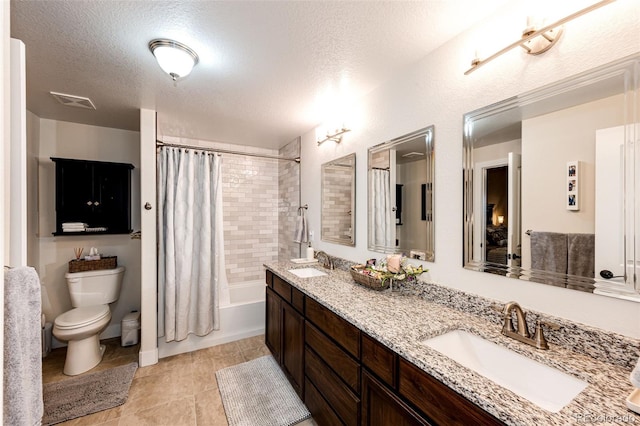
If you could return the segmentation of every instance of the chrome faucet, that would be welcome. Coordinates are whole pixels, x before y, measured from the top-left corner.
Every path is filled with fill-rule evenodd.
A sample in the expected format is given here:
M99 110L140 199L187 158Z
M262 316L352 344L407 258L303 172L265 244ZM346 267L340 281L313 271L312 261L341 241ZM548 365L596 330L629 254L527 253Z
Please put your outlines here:
M327 269L334 270L334 264L333 260L330 255L323 251L320 251L316 252L315 256L320 262L320 255L323 255L324 259L325 260L321 263L323 267Z
M532 338L526 321L526 314L517 302L512 302L506 303L502 310L503 320L502 334L506 336L535 347L539 349L550 349L544 336L543 329L543 325L554 330L558 330L560 326L554 323L540 320L536 320L536 329ZM516 330L513 325L512 316L514 310L516 314Z

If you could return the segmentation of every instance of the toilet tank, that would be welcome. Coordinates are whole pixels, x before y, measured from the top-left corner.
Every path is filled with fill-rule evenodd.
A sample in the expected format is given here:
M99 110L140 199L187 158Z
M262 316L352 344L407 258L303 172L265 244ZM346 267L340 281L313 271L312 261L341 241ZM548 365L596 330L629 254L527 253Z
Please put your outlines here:
M67 281L72 307L80 307L114 303L119 297L125 268L121 266L116 268L101 270L72 273L66 273L65 277Z

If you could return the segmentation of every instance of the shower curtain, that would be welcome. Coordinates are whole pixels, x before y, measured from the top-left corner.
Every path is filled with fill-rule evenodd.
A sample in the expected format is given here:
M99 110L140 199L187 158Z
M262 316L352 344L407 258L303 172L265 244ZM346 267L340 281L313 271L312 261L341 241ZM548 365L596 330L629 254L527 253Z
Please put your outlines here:
M164 146L160 149L157 157L158 191L158 336L164 336L166 342L185 340L191 333L202 337L219 328L219 307L221 303L228 303L228 284L225 271L222 202L221 157L213 153Z
M390 188L390 171L383 169L370 169L371 188L373 188L372 199L372 204L374 219L373 227L372 231L374 244L378 246L393 247L392 238L392 211Z

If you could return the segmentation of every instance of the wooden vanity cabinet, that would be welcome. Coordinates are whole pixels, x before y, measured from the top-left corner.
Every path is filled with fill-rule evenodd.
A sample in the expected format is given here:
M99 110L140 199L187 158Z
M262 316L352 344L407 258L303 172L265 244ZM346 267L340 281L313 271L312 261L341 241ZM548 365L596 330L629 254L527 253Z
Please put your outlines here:
M266 319L265 342L309 410L318 425L376 426L461 425L503 425L503 423L398 354L313 299L308 297L272 272L267 270Z
M295 391L302 399L304 395L304 316L291 304L294 299L297 306L304 305L304 295L278 276L271 274L267 274L266 303L265 332L265 343L281 367Z

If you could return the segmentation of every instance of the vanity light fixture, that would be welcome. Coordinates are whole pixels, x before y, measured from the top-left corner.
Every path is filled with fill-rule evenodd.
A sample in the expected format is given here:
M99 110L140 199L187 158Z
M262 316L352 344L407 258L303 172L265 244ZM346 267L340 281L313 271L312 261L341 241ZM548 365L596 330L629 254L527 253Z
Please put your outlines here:
M562 25L590 12L615 1L616 0L602 0L567 16L555 22L537 30L529 22L522 35L521 39L514 42L504 48L484 59L474 58L471 62L471 67L463 74L467 75L489 62L507 52L519 46L523 48L528 54L537 55L545 52L551 48L557 41L562 33Z
M339 128L341 129L336 129L332 135L329 131L327 133L325 138L321 140L317 140L317 142L318 146L325 142L329 140L333 141L337 143L340 143L344 134L352 130L349 129L344 127Z
M188 75L199 60L197 53L192 49L182 43L168 39L153 39L149 44L149 48L155 57L160 67L175 81Z
M499 225L503 225L504 223L504 216L502 215L500 215L496 218L498 219L498 223Z

